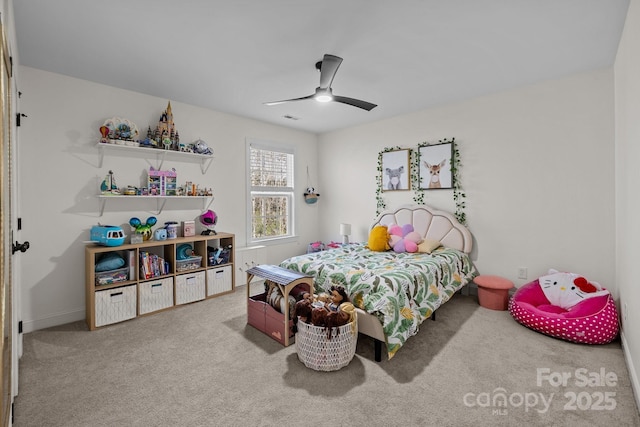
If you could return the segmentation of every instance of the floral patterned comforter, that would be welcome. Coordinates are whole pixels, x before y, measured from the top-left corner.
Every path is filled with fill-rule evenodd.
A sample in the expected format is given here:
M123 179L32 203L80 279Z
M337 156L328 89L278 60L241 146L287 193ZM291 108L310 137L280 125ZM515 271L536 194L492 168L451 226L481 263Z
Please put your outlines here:
M477 275L477 271L468 255L455 249L439 248L431 254L416 253L375 252L369 250L362 242L338 248L289 258L281 263L281 267L307 274L315 278L316 292L327 291L333 285L341 285L345 287L354 305L377 317L381 321L386 338L387 352L390 360L407 340L418 332L419 325L454 294Z

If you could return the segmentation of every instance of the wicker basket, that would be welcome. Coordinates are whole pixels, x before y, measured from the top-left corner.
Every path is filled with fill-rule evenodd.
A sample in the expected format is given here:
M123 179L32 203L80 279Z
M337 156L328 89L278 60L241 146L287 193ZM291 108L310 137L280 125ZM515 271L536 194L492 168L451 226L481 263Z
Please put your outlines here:
M319 371L331 371L338 370L348 365L352 359L355 353L357 341L357 321L354 321L345 325L333 328L329 340L327 328L323 327L319 327L300 321L297 324L298 331L296 335L295 342L298 358L304 363L306 367Z

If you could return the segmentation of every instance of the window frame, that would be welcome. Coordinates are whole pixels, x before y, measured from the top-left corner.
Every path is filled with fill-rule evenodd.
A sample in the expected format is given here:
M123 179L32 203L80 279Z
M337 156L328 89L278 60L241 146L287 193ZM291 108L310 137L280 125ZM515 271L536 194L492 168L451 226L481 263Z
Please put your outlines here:
M296 200L295 196L296 184L296 151L293 146L283 143L248 138L246 141L246 171L245 175L246 181L246 207L247 205L246 234L247 246L277 244L292 242L297 241L296 226L297 222L296 217ZM255 193L269 194L274 195L282 195L288 197L288 215L289 219L288 226L289 234L280 236L257 238L253 238L253 213L252 198ZM288 187L265 187L253 188L251 181L251 148L287 154L293 157L291 164L293 169L291 172L292 185Z

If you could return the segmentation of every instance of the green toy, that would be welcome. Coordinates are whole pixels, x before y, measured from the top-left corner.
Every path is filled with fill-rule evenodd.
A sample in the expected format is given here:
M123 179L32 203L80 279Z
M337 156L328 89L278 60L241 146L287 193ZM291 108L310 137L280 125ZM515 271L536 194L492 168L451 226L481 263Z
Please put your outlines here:
M141 234L143 237L143 241L151 240L152 232L152 228L157 222L157 218L152 216L147 219L145 224L142 224L141 220L136 217L132 217L128 223L135 229L136 234Z

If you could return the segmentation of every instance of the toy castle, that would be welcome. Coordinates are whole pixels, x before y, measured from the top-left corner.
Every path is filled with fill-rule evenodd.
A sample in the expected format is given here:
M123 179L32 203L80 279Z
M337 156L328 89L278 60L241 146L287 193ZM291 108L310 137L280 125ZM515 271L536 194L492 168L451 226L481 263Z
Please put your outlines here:
M155 132L152 132L150 126L148 129L147 138L156 142L158 147L162 147L166 149L177 150L179 149L180 141L179 134L174 125L170 101L169 100L167 108L161 115L157 126L156 127Z

